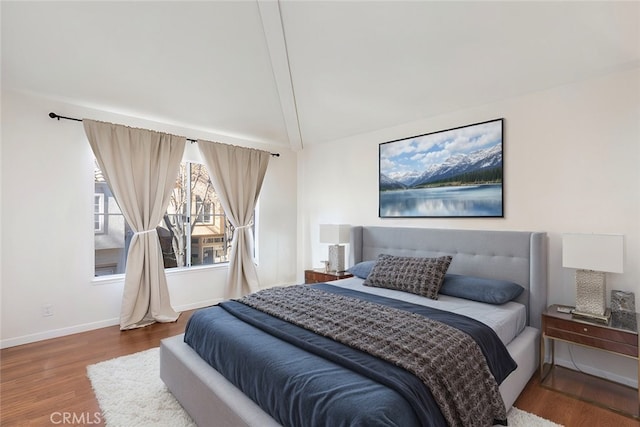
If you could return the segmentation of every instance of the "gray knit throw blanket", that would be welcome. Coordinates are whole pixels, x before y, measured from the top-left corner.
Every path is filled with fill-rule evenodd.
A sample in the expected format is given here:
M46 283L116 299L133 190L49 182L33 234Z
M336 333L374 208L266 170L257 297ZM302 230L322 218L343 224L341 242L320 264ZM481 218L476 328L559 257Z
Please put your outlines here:
M399 366L417 376L430 390L449 426L491 426L495 420L506 420L506 410L497 384L477 343L467 334L455 328L414 313L354 298L323 291L312 286L298 285L267 289L236 300L256 309L382 359Z

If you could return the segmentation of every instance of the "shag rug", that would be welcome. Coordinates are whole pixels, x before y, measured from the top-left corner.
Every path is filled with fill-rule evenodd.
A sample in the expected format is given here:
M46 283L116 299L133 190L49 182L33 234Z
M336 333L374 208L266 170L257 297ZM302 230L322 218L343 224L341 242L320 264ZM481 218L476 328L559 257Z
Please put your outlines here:
M169 391L159 376L159 348L154 348L149 350L101 362L87 367L88 375L101 409L104 422L107 427L195 427L196 425ZM558 425L535 415L513 407L508 414L508 427L557 427Z

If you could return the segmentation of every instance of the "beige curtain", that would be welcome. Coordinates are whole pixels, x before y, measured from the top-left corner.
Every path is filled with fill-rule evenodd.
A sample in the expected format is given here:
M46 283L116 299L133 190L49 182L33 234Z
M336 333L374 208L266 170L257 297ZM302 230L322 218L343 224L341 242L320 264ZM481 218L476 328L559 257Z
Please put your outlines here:
M251 230L253 214L270 158L270 152L205 141L198 141L198 145L215 190L220 200L226 215L235 229L232 240L226 291L226 296L231 298L245 295L259 289L259 284L256 269L253 260L253 236Z
M185 145L185 138L157 132L83 119L84 128L99 165L125 218L134 231L127 257L125 280L120 320L120 330L146 326L155 322L173 322L180 316L171 307L160 244L156 228L168 206L170 194L174 187Z

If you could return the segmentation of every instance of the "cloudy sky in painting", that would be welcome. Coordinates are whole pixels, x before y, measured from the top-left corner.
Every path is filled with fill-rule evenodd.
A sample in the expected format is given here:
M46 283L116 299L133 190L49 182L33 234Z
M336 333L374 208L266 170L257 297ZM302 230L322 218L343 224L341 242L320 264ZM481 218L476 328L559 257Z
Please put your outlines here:
M388 176L425 171L431 166L443 163L450 157L462 154L468 154L483 149L487 149L502 143L502 120L495 120L490 122L409 138L380 145L380 172Z

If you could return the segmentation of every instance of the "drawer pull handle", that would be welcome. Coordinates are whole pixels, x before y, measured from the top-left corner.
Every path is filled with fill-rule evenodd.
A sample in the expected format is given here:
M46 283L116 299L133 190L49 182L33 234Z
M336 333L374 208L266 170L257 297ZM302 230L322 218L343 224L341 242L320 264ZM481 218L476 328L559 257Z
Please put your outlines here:
M584 328L583 331L586 332L589 330L586 328Z

